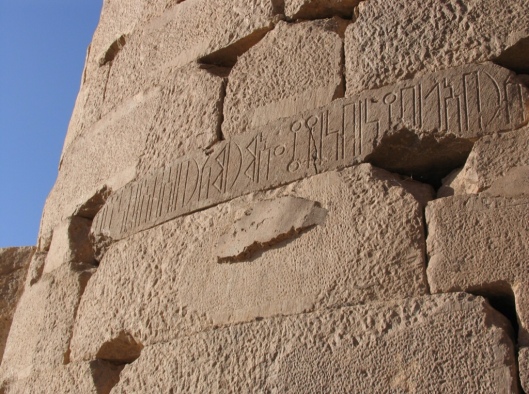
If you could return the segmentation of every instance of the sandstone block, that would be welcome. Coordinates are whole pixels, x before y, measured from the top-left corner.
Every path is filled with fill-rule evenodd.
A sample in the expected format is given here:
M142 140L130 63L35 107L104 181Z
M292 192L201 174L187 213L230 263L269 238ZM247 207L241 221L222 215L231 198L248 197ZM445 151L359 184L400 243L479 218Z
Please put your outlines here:
M5 344L8 336L15 310L24 288L24 283L32 255L34 254L35 248L31 247L23 247L19 248L0 248L0 363L4 352Z
M80 298L92 271L90 270L78 272L70 270L69 266L61 266L49 274L44 274L38 282L31 286L26 286L15 313L0 369L0 380L16 380L23 379L38 371L57 368L69 362L69 349L73 326Z
M527 218L527 208L529 203L528 199L508 199L500 197L483 197L471 195L445 198L430 202L425 210L428 228L428 236L427 245L429 260L427 272L431 290L435 293L451 291L481 291L505 293L510 291L512 284L527 280L529 269L529 243L529 222Z
M515 302L519 327L518 340L518 345L521 347L529 347L529 283L527 276L525 281L517 283L513 286L513 290L515 298Z
M508 322L481 298L460 293L412 299L384 304L374 304L271 319L214 330L169 342L146 347L137 361L124 367L120 381L112 393L141 392L145 387L154 392L211 392L376 393L392 392L439 393L518 393L514 349L507 330Z
M32 374L27 378L5 384L4 390L5 394L49 393L80 394L108 394L119 380L119 373L123 368L101 360L97 360L89 363L73 363L66 366L60 367L50 370Z
M154 86L127 100L88 129L71 144L63 155L59 176L46 204L41 225L41 238L49 238L53 229L65 218L73 215L94 196L101 195L100 189L108 188L103 194L107 195L110 190L115 190L129 182L138 174L144 174L153 168L157 168L193 149L203 149L217 141L221 120L224 79L214 75L205 67L192 65L181 69L168 71L161 86ZM94 212L80 212L79 214L93 218Z
M230 73L225 102L224 121L222 125L222 131L225 137L230 137L269 123L280 118L288 117L329 104L334 98L343 97L345 87L343 83L343 41L340 35L345 28L347 22L338 18L292 24L280 22L255 46L238 58L237 62Z
M457 185L454 189L454 194L466 194L479 193L485 191L489 194L496 195L502 195L506 197L514 197L524 195L529 195L529 127L507 133L485 136L476 142L463 169L457 176L455 180Z
M44 273L48 273L63 265L74 264L94 264L94 253L88 237L92 221L88 219L80 217L70 217L54 229L53 236L50 248L46 258L44 269Z
M518 365L519 365L520 377L522 387L525 392L529 392L529 348L524 348L519 350Z
M206 151L191 153L128 185L110 197L106 205L96 216L92 229L95 238L120 239L185 214L201 209L253 192L277 187L316 174L368 161L380 167L411 175L432 174L463 163L475 139L483 135L520 128L528 122L527 90L512 72L491 64L467 66L438 72L349 98L336 100L327 106L292 117L283 119L248 133L243 133L216 144Z
M116 340L125 333L144 346L218 326L273 316L294 314L344 305L359 304L377 300L399 299L425 294L427 290L424 275L422 207L413 194L432 197L432 189L427 185L402 180L396 176L367 164L337 172L320 174L279 189L252 195L171 221L127 238L112 245L105 254L96 273L89 283L80 305L72 346L72 360L92 360L101 347L124 342ZM240 259L234 264L218 264L218 257L224 250L218 246L250 210L262 216L264 207L279 209L287 201L293 202L303 198L310 213L313 201L327 211L325 222L288 237L269 247L261 245L246 259ZM300 226L299 213L285 216L294 228ZM279 228L289 228L285 221ZM256 231L257 242L262 234Z
M507 5L501 0L469 0L462 2L458 0L440 1L436 0L396 2L389 2L385 0L363 1L359 6L358 19L346 30L345 43L347 97L367 89L372 89L428 72L471 63L480 63L496 59L520 42L529 39L529 3L524 0L512 0ZM526 53L516 50L521 57L515 64L507 59L502 64L518 68L521 63L529 68L529 57Z
M284 12L288 19L311 19L324 18L338 15L345 18L352 18L356 7L360 2L362 0L285 0L284 5Z

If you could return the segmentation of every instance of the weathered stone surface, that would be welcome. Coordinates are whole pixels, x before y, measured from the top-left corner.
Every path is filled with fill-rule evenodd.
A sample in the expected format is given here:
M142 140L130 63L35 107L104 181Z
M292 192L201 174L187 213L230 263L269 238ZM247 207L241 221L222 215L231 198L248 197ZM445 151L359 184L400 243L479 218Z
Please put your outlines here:
M476 142L463 169L454 181L456 185L454 189L454 194L469 194L487 191L494 195L502 195L509 197L526 194L529 187L528 171L529 163L529 126L513 132L491 135L482 138Z
M19 248L0 248L0 363L4 352L5 344L8 336L15 310L24 288L24 283L32 255L34 254L35 248L31 247L23 247Z
M293 314L336 306L365 303L369 301L399 299L425 294L427 290L424 273L424 242L422 206L413 195L433 197L431 187L408 180L404 181L389 173L366 164L336 172L321 174L279 189L249 196L171 221L113 244L105 254L82 299L72 342L72 360L91 360L103 345L126 333L144 346L220 325L249 321L262 317ZM318 202L327 212L325 223L235 264L218 264L218 242L249 209L260 205L263 200L272 203L286 196L300 198Z
M46 258L44 269L44 273L49 273L63 265L74 264L80 264L84 263L89 264L94 264L94 253L88 237L92 221L81 217L70 217L55 228L50 248Z
M514 349L508 333L508 322L481 298L462 294L452 294L412 299L384 304L374 304L272 319L220 329L145 348L140 358L134 363L125 367L120 380L113 393L141 392L146 388L153 392L220 392L368 393L403 392L426 393L518 393Z
M506 4L501 0L467 0L463 2L456 0L401 1L371 0L363 2L359 5L359 18L346 30L345 47L347 78L347 97L367 89L380 87L416 75L471 63L479 63L496 59L520 41L529 37L529 3L524 0L514 0ZM526 64L529 65L529 56L525 56ZM507 61L505 65L513 65Z
M520 374L520 379L522 387L525 392L529 392L529 348L524 348L519 350L518 362Z
M286 16L291 19L312 19L329 17L338 15L342 17L349 18L353 17L355 8L360 2L362 0L285 0L284 11Z
M527 216L529 199L508 199L500 197L483 197L471 195L445 198L430 202L425 210L428 228L428 236L427 245L429 258L428 275L431 291L435 293L451 291L472 291L485 290L489 292L505 292L511 285L527 279L529 268L529 242L529 223Z
M527 90L508 70L489 64L477 66L469 66L438 72L349 98L336 100L328 106L276 122L251 133L244 133L217 144L210 150L189 155L138 181L128 185L112 196L95 218L92 230L96 238L119 239L185 214L214 205L251 192L275 187L322 172L368 161L399 172L418 172L431 171L461 162L470 151L471 141L480 136L503 130L517 129L527 123Z
M289 117L329 104L333 99L344 96L343 71L343 41L340 35L345 29L347 22L339 18L291 24L281 22L256 45L239 57L230 74L225 103L224 120L221 130L226 138L243 133L281 118Z
M518 283L513 286L513 293L514 291L516 309L519 326L518 341L518 345L521 347L529 347L529 282L525 276L526 281Z
M323 224L327 214L326 210L318 206L316 202L294 197L283 197L277 199L259 202L250 207L240 219L230 228L228 232L219 238L217 252L219 259L228 259L247 258L257 250L267 248L280 242L296 236L302 231L319 224Z
M78 272L72 271L67 265L58 268L49 274L44 274L38 282L31 286L26 286L15 313L9 336L6 344L4 356L0 369L0 380L16 380L25 378L38 371L56 368L69 362L69 346L78 305L85 286L92 272L91 270Z
M101 360L97 360L89 363L74 363L61 367L33 374L24 379L7 383L4 388L6 394L49 393L80 394L108 394L119 380L119 374L123 368Z
M157 168L191 150L206 148L217 140L220 127L221 109L225 79L214 75L205 66L191 65L177 70L168 70L164 76L162 85L152 87L123 102L119 107L105 116L72 142L63 156L58 179L46 203L41 224L40 238L51 238L52 231L62 220L77 213L86 217L93 217L94 213L82 209L94 196L107 195L109 190L115 190L129 182L138 174L142 175L153 168Z

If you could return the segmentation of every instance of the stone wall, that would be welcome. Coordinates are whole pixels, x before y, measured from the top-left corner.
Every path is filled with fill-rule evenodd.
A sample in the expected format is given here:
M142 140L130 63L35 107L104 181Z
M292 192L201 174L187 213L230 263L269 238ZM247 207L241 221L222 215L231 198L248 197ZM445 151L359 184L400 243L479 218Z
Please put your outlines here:
M27 280L12 295L18 301L0 367L0 392L133 393L261 392L266 393L520 393L529 392L529 81L529 3L525 0L432 0L393 2L382 0L105 0L100 21L88 52L80 90L64 144L58 179L45 204L36 251L27 269ZM16 283L10 270L0 273L5 283Z

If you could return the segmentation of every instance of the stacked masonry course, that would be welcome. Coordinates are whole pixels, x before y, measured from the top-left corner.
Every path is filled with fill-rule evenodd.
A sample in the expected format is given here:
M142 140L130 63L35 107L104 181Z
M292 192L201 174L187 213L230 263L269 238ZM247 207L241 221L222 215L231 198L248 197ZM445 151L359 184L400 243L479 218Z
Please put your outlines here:
M80 90L64 144L57 181L46 202L36 247L0 249L1 318L0 333L0 393L347 393L529 393L529 3L525 0L414 0L397 2L374 0L105 0L100 20L88 52Z

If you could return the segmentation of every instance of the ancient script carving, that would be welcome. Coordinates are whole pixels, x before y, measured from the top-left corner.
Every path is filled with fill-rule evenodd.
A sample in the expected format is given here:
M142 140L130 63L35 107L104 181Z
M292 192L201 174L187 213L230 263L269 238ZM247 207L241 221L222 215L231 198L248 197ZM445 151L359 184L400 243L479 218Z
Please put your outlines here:
M527 122L526 90L509 71L491 64L461 67L430 74L348 98L337 100L325 107L271 124L218 143L208 152L198 152L182 158L149 176L128 185L110 197L103 209L96 216L91 230L95 233L118 239L185 214L217 204L251 192L275 187L319 173L361 163L376 147L385 135L404 128L420 135L426 134L441 135L451 134L461 138L475 138L488 133L519 128Z

